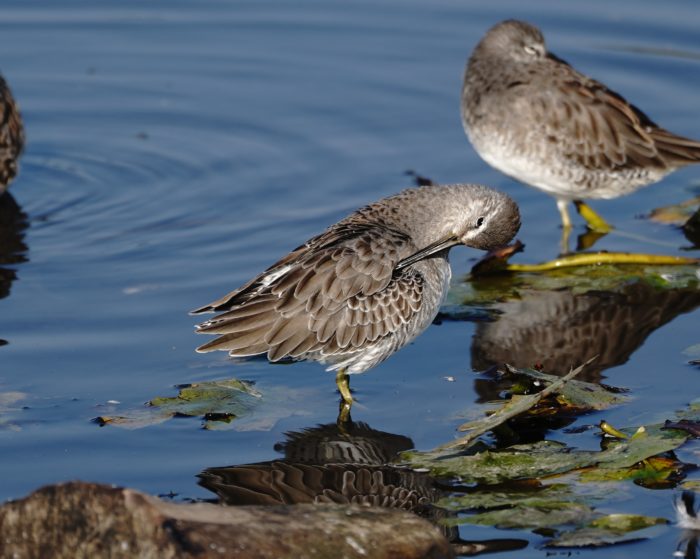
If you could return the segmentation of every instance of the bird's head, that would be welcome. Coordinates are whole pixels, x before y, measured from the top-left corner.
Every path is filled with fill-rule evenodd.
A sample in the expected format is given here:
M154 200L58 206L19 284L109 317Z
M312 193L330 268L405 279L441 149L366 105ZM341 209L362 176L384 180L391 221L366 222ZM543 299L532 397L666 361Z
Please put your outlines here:
M544 38L540 30L531 24L517 20L506 20L497 24L489 30L481 40L476 49L503 60L510 60L524 64L533 63L548 56Z

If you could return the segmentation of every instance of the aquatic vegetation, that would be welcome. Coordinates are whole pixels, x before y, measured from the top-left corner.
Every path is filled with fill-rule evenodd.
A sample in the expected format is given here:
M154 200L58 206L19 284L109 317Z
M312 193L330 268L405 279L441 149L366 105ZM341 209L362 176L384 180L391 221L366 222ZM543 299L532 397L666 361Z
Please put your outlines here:
M696 422L700 417L700 408L696 402L675 414L677 421L618 429L606 425L601 432L601 450L582 450L563 442L547 440L500 447L484 436L517 416L535 416L546 397L560 398L565 402L575 401L579 412L603 409L622 402L624 398L600 398L601 385L592 390L590 383L574 380L582 366L559 378L527 370L518 370L508 367L509 373L539 383L540 391L530 395L513 394L487 418L462 425L459 430L470 430L471 434L426 452L411 451L401 454L404 463L450 482L454 492L438 501L438 506L461 514L444 521L451 525L468 523L508 529L530 530L549 538L543 545L550 547L584 547L610 545L644 538L654 534L649 528L668 523L667 519L626 514L601 514L596 506L605 504L607 508L628 481L646 487L672 487L681 480L690 466L677 459L672 452L684 444L692 434L677 426Z
M206 429L219 422L227 424L239 417L249 414L253 408L257 406L262 396L250 383L233 379L229 380L214 381L178 386L178 396L170 397L156 397L150 400L144 408L129 410L119 415L107 415L96 417L94 421L102 425L112 425L130 428L138 428L162 422L175 417L202 417Z

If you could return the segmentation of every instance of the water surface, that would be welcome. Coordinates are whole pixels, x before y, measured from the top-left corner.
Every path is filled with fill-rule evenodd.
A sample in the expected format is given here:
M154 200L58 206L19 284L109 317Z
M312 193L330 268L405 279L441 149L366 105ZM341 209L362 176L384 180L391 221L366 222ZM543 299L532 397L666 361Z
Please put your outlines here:
M467 55L487 27L506 17L523 17L542 27L553 51L628 97L669 130L700 137L697 92L700 88L700 13L692 2L514 2L326 1L175 1L102 3L13 0L0 7L1 68L22 107L28 139L19 177L10 189L19 207L11 229L13 262L0 262L0 340L0 392L15 395L0 404L0 500L19 497L44 484L73 478L130 486L154 494L178 493L179 498L212 498L195 477L206 468L274 459L285 433L335 421L337 406L332 377L317 365L271 366L260 360L232 364L223 354L198 355L192 350L200 343L187 312L235 288L301 242L359 206L410 185L409 168L442 182L478 182L502 188L519 202L523 216L524 261L541 261L558 254L559 217L552 199L492 171L471 149L460 127L458 104L462 71ZM444 321L387 362L352 382L358 401L352 416L376 429L410 438L417 448L428 449L451 437L459 418L477 405L471 349L477 326L472 321ZM698 310L692 307L652 330L628 359L603 372L607 382L631 389L634 401L604 414L618 426L658 421L700 394L697 372L683 351L699 342ZM242 423L239 430L203 431L195 419L175 420L137 430L99 427L89 420L103 413L135 408L157 395L174 395L173 385L233 377L249 379L263 392L284 387L292 396L269 421ZM688 243L677 229L638 218L653 208L690 198L700 185L700 168L689 168L629 197L594 205L619 228L597 244L598 249L685 254ZM672 491L653 492L632 486L621 510L672 517ZM671 554L677 534L670 528L659 538L633 548L654 557ZM457 280L467 271L478 252L458 248L451 257ZM464 539L505 537L501 530L463 527ZM514 533L533 542L519 557L544 556L531 533ZM626 557L630 546L603 551L606 557ZM581 447L595 446L598 440L590 432L580 437ZM598 422L596 416L580 418L579 424Z

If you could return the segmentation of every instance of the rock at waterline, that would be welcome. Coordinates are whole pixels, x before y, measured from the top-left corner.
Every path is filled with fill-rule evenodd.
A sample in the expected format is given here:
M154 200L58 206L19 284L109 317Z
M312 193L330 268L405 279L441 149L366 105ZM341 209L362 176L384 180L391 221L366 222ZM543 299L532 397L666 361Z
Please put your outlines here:
M101 558L210 558L234 557L242 559L313 558L431 558L453 557L449 544L436 528L417 516L400 510L336 505L304 505L265 507L224 507L208 503L178 504L167 502L134 490L82 482L70 482L41 488L23 499L7 503L0 507L0 559L20 557L24 559L51 557L55 559L80 557Z

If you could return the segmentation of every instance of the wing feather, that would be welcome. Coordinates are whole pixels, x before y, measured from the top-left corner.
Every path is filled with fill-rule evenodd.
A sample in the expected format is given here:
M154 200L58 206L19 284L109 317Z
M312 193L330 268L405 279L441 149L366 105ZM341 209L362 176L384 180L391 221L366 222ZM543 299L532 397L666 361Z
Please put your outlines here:
M322 359L355 352L393 332L419 311L424 278L413 266L394 272L398 263L418 250L407 235L375 223L342 222L297 249L245 285L197 311L224 311L217 316L199 326L198 332L220 335L216 339L200 347L199 351L222 349L233 355L251 355L266 352L271 362L286 358L301 358L310 353L317 353Z
M645 114L618 94L599 82L591 79L565 64L556 68L563 73L558 90L535 89L534 84L526 96L522 95L519 102L528 104L528 109L538 112L537 121L548 140L559 147L561 154L576 164L593 170L608 169L613 170L638 167L657 168L661 169L672 168L700 160L700 142L678 136L659 127Z

